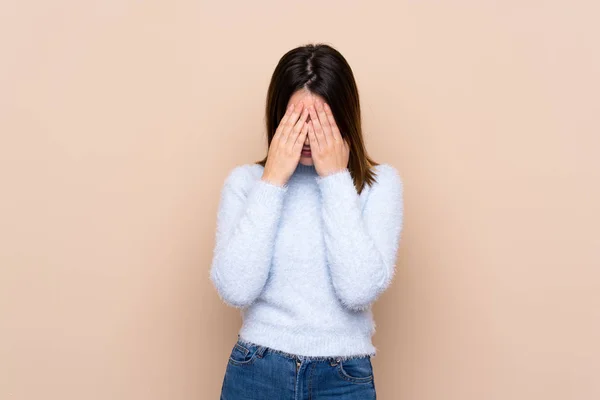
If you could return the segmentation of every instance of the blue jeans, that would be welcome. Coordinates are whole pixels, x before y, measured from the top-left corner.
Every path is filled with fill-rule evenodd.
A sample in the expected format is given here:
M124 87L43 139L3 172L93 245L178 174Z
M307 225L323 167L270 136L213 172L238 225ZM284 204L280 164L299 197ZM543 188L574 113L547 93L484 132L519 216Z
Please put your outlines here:
M329 399L368 400L376 399L376 395L371 356L364 356L337 358L331 357L310 357L291 354L243 341L238 336L238 340L233 347L228 362L221 390L221 400L307 400L314 399L325 400Z

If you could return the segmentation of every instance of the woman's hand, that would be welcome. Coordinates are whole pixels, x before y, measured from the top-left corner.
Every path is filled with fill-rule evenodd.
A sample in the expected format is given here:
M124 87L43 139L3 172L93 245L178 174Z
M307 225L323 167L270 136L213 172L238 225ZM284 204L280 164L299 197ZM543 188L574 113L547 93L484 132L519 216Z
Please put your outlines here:
M301 102L295 105L291 104L282 118L276 130L268 151L268 155L262 179L280 186L285 185L296 168L300 158L302 148L306 139L308 128L306 121L308 114L308 109L304 108L304 104Z
M348 143L341 135L329 106L317 99L315 102L316 107L310 106L310 113L311 119L308 125L308 133L311 149L311 154L317 173L321 176L325 176L347 168L349 160L349 155L350 147Z

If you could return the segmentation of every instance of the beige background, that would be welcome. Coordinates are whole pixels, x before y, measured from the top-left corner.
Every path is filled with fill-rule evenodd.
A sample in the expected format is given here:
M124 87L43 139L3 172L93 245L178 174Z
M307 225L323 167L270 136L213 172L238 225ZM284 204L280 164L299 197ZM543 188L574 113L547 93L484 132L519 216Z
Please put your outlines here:
M323 41L338 47L353 67L361 93L368 150L378 161L393 163L405 178L405 227L395 282L374 308L377 323L375 369L379 398L421 400L600 399L600 225L599 97L598 6L592 1L406 1L402 2L266 1L245 2L8 0L0 5L0 336L0 399L37 399L216 399L240 322L238 311L222 304L208 279L219 190L226 173L235 165L253 161L264 155L263 104L271 72L284 52L300 44Z

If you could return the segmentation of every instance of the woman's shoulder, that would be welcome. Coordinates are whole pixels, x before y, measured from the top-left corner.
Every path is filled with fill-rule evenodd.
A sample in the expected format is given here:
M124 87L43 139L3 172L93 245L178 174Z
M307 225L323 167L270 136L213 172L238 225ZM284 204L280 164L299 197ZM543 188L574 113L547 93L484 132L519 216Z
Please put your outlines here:
M373 167L375 174L375 181L370 187L365 195L366 201L366 207L381 209L403 209L404 186L402 177L398 169L388 163L382 163Z
M232 167L227 174L224 184L227 185L232 185L236 187L245 187L250 186L262 177L264 169L262 165L255 163L247 163L243 164L239 164Z
M381 163L373 167L375 174L375 182L372 187L378 186L399 187L401 188L403 185L403 180L401 175L398 169L392 165L388 163Z

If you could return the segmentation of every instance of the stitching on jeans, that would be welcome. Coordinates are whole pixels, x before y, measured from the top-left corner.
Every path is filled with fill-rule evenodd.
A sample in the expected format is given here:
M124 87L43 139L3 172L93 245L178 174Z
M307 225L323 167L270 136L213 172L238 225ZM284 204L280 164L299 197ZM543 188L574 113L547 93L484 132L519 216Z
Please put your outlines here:
M308 388L309 398L308 400L312 400L313 399L312 392L312 383L314 372L315 369L317 364L315 363L313 363L312 368L310 372L309 380L309 384Z
M250 357L250 359L243 361L236 360L234 359L230 356L229 358L229 362L235 365L244 366L249 365L253 365L257 357L256 352Z
M354 377L347 374L343 367L343 363L340 363L337 367L337 369L341 377L346 380L351 382L360 383L367 383L372 381L374 377L373 373L367 377Z
M234 347L238 348L238 349L244 353L244 357L246 357L250 351L250 350L243 346L244 345L240 343L236 343Z
M229 362L235 365L243 366L248 365L252 365L254 362L258 352L257 350L251 357L249 360L241 361L234 359L230 353ZM238 349L244 354L244 358L246 358L251 351L248 348L244 347L243 343L235 342L237 343L233 347Z

